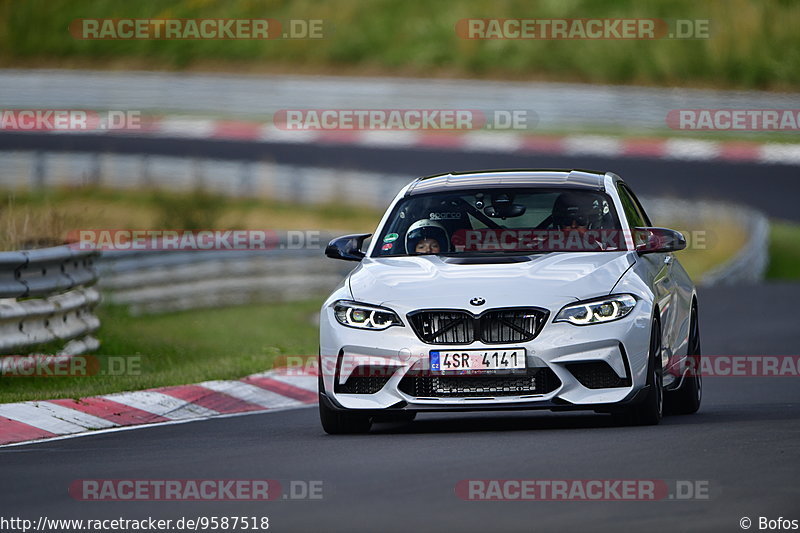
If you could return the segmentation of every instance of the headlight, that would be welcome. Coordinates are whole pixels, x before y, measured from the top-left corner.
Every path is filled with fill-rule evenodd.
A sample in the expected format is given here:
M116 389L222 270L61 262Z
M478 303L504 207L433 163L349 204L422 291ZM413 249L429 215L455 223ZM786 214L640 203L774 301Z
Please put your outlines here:
M349 301L340 300L334 303L334 313L338 322L343 325L350 327L361 329L378 330L384 330L392 326L403 326L403 324L394 312L385 308Z
M575 325L585 325L608 322L620 319L627 315L632 311L636 304L636 300L633 296L626 294L621 294L577 303L566 306L556 315L554 322L568 322Z

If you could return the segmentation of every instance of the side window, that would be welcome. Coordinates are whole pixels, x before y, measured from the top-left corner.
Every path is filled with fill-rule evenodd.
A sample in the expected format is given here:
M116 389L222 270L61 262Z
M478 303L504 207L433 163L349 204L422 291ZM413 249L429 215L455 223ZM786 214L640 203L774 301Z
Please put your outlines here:
M647 226L646 218L640 210L639 211L638 203L632 196L628 189L624 185L620 184L618 186L618 190L623 207L624 213L631 228Z
M643 208L640 202L634 193L624 184L623 187L629 195L633 201L638 211L641 215L644 221L646 226L652 226L652 223L649 217Z

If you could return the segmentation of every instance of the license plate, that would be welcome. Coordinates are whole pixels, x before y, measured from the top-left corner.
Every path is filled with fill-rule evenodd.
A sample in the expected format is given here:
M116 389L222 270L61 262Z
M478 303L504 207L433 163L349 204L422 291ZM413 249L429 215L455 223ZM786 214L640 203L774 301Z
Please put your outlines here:
M480 373L485 371L526 369L525 348L513 348L511 349L484 350L438 351L430 351L430 367L432 372L453 373Z

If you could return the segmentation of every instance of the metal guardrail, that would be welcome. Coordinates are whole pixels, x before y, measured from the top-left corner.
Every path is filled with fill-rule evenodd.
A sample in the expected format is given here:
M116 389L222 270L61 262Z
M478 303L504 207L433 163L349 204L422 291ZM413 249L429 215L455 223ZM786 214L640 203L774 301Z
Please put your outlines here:
M124 191L139 187L148 189L157 188L170 191L184 191L200 188L210 193L239 197L262 198L302 204L331 203L380 206L385 206L412 177L407 175L343 169L330 169L281 164L265 161L227 161L200 157L192 158L143 154L89 153L33 151L0 151L0 187L12 189L32 189L54 186L69 186L98 185Z
M737 217L749 236L746 243L736 256L724 264L711 270L704 275L701 281L702 285L731 285L745 283L757 283L763 280L769 261L769 237L770 227L769 222L763 214L747 208L740 208L736 213Z
M27 251L7 252L0 253L0 298L21 298L45 296L81 285L89 285L97 279L93 266L96 252L76 250L67 246L61 246Z
M59 354L72 355L96 349L100 343L91 335L99 328L99 319L93 314L93 310L100 300L100 293L91 286L98 280L94 264L97 252L75 250L67 246L61 246L36 250L0 253L0 354L24 353L42 346L54 347Z
M148 111L248 118L268 116L281 109L381 109L385 108L428 109L474 109L533 110L538 117L537 129L558 131L587 127L605 129L617 127L633 130L660 130L666 127L665 118L672 109L794 109L798 98L792 93L636 87L561 83L505 81L279 75L233 75L63 70L27 70L0 70L0 90L5 108L98 109L130 109Z
M297 300L315 296L334 287L352 266L341 262L317 260L322 257L322 248L280 249L288 244L279 240L274 250L228 251L124 251L99 253L91 251L79 251L67 246L28 251L0 253L0 354L23 354L42 349L61 355L75 355L98 349L100 343L93 335L101 323L93 311L101 299L101 290L107 302L127 305L133 314L141 314L252 303ZM332 236L319 234L320 243L323 247Z
M706 238L714 238L714 222L740 227L747 236L744 244L735 255L723 263L704 273L696 283L701 286L728 285L747 283L757 283L763 281L769 262L769 221L763 213L748 207L721 202L701 201L688 201L660 198L642 198L642 203L655 224L659 225L659 220L683 221L688 222L700 220L704 222Z
M283 250L277 249L262 251L168 251L116 252L104 253L99 263L100 279L99 285L109 303L127 305L132 314L147 314L198 308L298 300L312 297L329 290L339 283L352 265L339 262L322 260L322 249Z

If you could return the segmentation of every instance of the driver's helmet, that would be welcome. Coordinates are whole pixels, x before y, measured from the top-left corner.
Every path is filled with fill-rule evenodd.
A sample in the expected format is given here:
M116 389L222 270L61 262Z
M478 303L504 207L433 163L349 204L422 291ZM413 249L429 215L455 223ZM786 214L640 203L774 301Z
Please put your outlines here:
M552 211L553 225L560 228L572 226L574 220L577 226L581 226L591 229L596 229L601 226L605 203L595 195L577 192L564 192L557 197Z
M449 243L447 231L441 223L427 219L421 219L411 225L406 233L405 241L406 253L410 254L414 254L417 243L423 239L434 239L438 242L441 252L449 252Z

